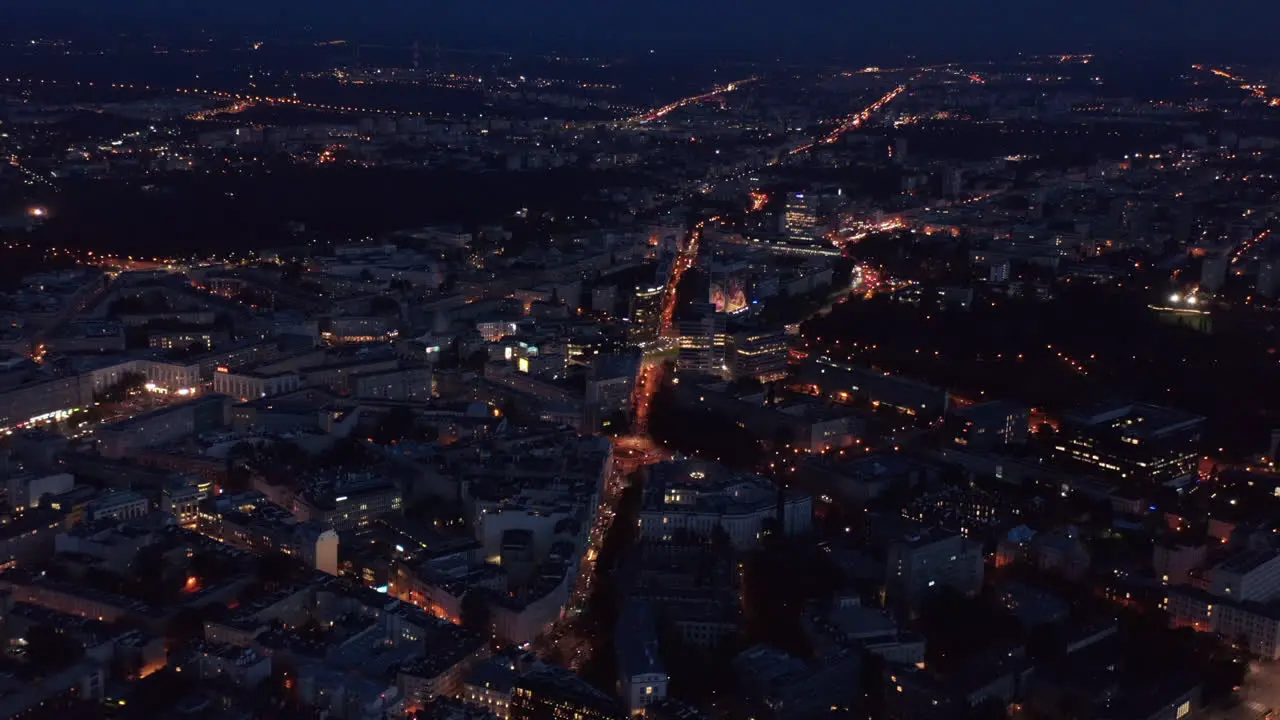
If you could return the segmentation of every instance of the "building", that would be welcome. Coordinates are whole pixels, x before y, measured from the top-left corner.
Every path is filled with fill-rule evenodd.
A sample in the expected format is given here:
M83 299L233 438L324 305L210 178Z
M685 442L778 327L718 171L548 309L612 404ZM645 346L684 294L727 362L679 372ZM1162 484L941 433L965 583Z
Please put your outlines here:
M14 511L21 512L27 508L40 506L42 497L69 492L74 486L74 476L67 473L38 476L26 474L10 476L7 481L8 501L10 506Z
M900 630L891 613L884 610L863 606L858 597L838 597L825 620L825 630L843 647L855 647L883 658L888 662L899 665L913 665L924 662L926 645L923 636Z
M663 304L665 297L665 285L657 282L648 282L637 286L632 294L630 301L628 340L634 346L643 347L658 340L662 322Z
M216 393L240 400L241 402L293 392L299 388L301 383L299 376L292 372L270 373L272 374L248 372L233 373L225 368L221 368L214 374L212 390Z
M604 423L613 423L617 417L625 417L630 413L636 378L640 367L640 358L638 354L629 353L594 356L586 383L584 406L584 430L592 432L609 429Z
M1219 292L1225 286L1231 262L1231 256L1229 252L1219 251L1207 255L1203 260L1200 286L1209 293Z
M329 318L320 334L326 342L337 344L368 343L385 341L398 335L399 318L384 316L342 316Z
M0 428L9 428L22 424L37 422L47 418L64 417L73 409L92 407L94 390L91 380L83 374L65 377L32 381L0 392Z
M821 239L818 230L819 196L813 193L794 192L787 194L785 213L785 234L792 243L809 244L814 243Z
M148 333L148 347L153 349L172 350L185 350L194 346L203 346L210 349L228 342L231 336L227 331L201 329L195 330L157 331Z
M825 495L856 507L862 507L895 485L913 487L921 480L931 475L932 468L922 465L894 452L882 452L868 455L848 454L826 454L807 457L803 465L803 472L798 479L816 495Z
M602 693L569 671L556 668L543 668L531 672L517 679L513 689L510 720L617 720L622 714L615 699Z
M205 504L198 510L196 528L200 532L230 546L247 550L258 554L280 552L294 557L307 566L335 576L339 574L338 553L339 538L337 532L322 522L300 522L286 508L270 503L262 493L251 491L232 495L221 496Z
M730 370L735 378L753 378L764 382L768 382L781 379L786 376L790 345L784 330L747 330L734 333L731 341L728 362Z
M484 708L501 720L509 720L514 686L517 678L517 672L512 661L503 657L494 657L477 664L466 679L461 697L468 704Z
M639 518L641 538L671 543L683 537L711 539L718 530L724 532L732 546L739 548L752 548L769 532L797 535L807 533L812 526L812 497L806 494L780 489L761 476L734 473L719 464L691 460L660 463L649 468Z
M615 647L618 669L618 693L622 700L625 710L634 715L642 714L647 706L666 697L669 679L659 654L656 621L650 603L642 600L632 600L625 605L620 615L615 632Z
M812 392L818 393L843 403L854 402L865 402L876 408L892 408L905 415L927 419L943 417L949 406L949 395L944 389L899 376L885 374L870 368L857 367L837 362L827 357L809 358L802 367L799 376L800 382Z
M981 544L970 540L959 534L947 532L938 528L916 527L888 544L885 585L886 597L900 601L913 610L918 610L925 598L936 587L947 587L966 595L976 594L981 588L984 575L984 564Z
M1275 298L1280 289L1280 260L1269 258L1260 262L1255 286L1255 290L1258 295L1265 298Z
M210 395L136 416L104 427L98 434L99 452L105 457L113 459L122 458L137 450L167 444L192 435L222 427L228 423L229 398L221 395Z
M1139 403L1104 403L1073 411L1064 416L1054 448L1060 459L1099 472L1102 476L1132 484L1182 485L1196 473L1199 455L1198 448L1205 418L1171 409Z
M182 527L194 528L197 523L200 503L207 498L208 493L200 487L201 483L189 481L185 479L180 479L166 485L161 494L160 510L174 516Z
M679 338L677 361L677 369L682 372L720 373L725 367L728 341L727 330L727 316L723 313L715 312L714 306L708 303L698 303L678 322Z
M741 626L742 608L739 596L739 570L733 555L702 541L671 543L645 541L631 554L618 576L626 578L629 599L648 602L651 607L661 608L663 627L678 633L682 641L692 647L714 649L727 637L738 631Z
M50 508L41 507L28 509L0 527L0 570L6 570L21 565L36 564L53 556L57 536L64 528L65 516L63 512Z
M39 718L63 708L68 716L72 716L85 707L84 703L98 703L103 698L108 669L95 659L85 659L58 672L52 673L31 683L25 683L11 675L6 676L0 687L0 717L16 720L31 717Z
M202 642L193 652L193 661L200 678L204 680L222 679L247 689L255 689L271 676L272 668L271 656L250 648Z
M1208 587L1181 586L1168 589L1165 605L1173 627L1192 627L1198 631L1211 632L1235 642L1252 654L1271 660L1280 659L1280 611L1274 602L1280 597L1280 554L1273 549L1244 550L1206 571Z
M353 396L359 399L370 399L406 402L427 402L435 396L435 386L433 372L429 366L421 365L356 375L351 378Z
M995 401L957 409L952 413L949 424L953 431L952 440L956 445L977 450L992 450L1013 445L1025 444L1029 433L1030 415L1028 408L1007 402Z
M150 501L144 496L131 490L113 490L105 493L88 503L86 515L88 520L96 520L108 517L121 522L138 519L147 516L151 511Z
M784 720L799 720L829 713L835 716L851 715L851 705L860 693L858 654L851 652L839 652L810 664L773 647L758 645L737 655L732 663L743 693L753 704L753 716Z
M309 489L296 496L292 507L293 514L301 519L317 522L340 531L366 525L374 519L383 515L401 512L403 504L402 492L390 481L376 476L363 477L348 477L339 482Z

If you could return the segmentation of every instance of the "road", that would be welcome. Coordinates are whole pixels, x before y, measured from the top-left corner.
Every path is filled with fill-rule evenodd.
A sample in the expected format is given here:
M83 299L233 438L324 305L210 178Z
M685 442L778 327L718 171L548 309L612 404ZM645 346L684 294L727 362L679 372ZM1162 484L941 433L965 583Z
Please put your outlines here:
M789 154L794 155L802 153L821 145L832 144L836 142L845 134L860 127L875 113L882 109L900 95L907 90L905 85L899 85L881 98L859 112L846 118L836 129L819 140L793 149Z
M1227 708L1207 708L1204 714L1207 720L1260 720L1265 709L1280 709L1280 665L1274 662L1250 661L1247 677L1237 694L1238 706Z
M1241 89L1251 93L1254 97L1266 101L1270 107L1280 107L1280 97L1273 97L1268 94L1266 85L1252 83L1245 78L1220 68L1211 68L1201 65L1193 65L1194 69L1207 72L1236 84Z
M655 391L661 385L664 362L661 356L644 358L638 370L632 400L633 413L632 434L614 439L614 465L606 483L572 595L560 622L534 643L534 650L544 657L556 652L573 669L578 670L589 656L592 646L589 627L578 622L592 593L596 572L595 564L604 538L612 525L622 490L626 487L628 475L644 466L667 458L667 453L657 446L647 434L648 416ZM664 289L660 336L668 339L675 333L673 320L676 302L676 290L683 275L696 261L704 228L710 222L715 222L718 218L713 217L696 224L684 249L677 258Z
M595 564L603 539L611 527L627 475L644 466L665 459L668 455L648 436L648 420L654 394L661 384L664 365L662 357L647 357L642 362L637 374L632 400L633 413L632 434L614 439L615 462L601 500L573 593L560 622L535 642L534 649L543 655L557 651L575 671L587 659L592 647L589 627L578 622L592 592L596 569ZM670 342L676 335L674 319L677 301L677 289L684 275L696 263L706 225L720 221L719 215L700 220L691 230L688 241L676 259L663 291L663 300L659 331L660 342ZM904 91L906 86L899 86L865 109L848 119L835 131L819 142L835 142L842 134L858 127ZM752 80L736 82L707 94L681 100L654 111L643 117L656 119L678 108L739 87ZM762 209L769 199L763 195L753 198L750 213Z
M350 106L308 102L293 96L268 96L211 89L193 88L166 88L139 83L102 83L23 78L17 77L0 78L1 83L25 86L70 87L77 86L107 88L121 90L163 92L206 97L239 103L285 105L306 109L340 113L356 113L374 115L430 117L429 113L362 106Z
M639 124L649 123L659 119L681 108L708 100L734 91L759 79L755 76L729 83L706 93L681 99L631 118L629 122Z

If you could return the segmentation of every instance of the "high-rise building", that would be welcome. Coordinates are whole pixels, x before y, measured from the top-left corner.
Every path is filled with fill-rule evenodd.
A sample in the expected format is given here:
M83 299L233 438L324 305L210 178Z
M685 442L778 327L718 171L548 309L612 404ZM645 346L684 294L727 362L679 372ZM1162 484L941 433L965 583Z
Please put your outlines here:
M1004 283L1009 281L1011 265L1007 258L991 263L988 273L988 281L992 283Z
M681 371L706 372L720 372L726 364L726 349L728 344L726 315L715 311L714 305L707 303L698 303L679 321L678 326L680 335L677 359L677 369Z
M785 221L787 238L792 242L799 243L814 243L820 239L818 229L819 196L811 193L798 192L787 195Z
M641 346L657 341L660 330L662 317L662 307L664 296L664 285L657 283L644 283L636 287L630 301L630 317L629 340L633 345Z

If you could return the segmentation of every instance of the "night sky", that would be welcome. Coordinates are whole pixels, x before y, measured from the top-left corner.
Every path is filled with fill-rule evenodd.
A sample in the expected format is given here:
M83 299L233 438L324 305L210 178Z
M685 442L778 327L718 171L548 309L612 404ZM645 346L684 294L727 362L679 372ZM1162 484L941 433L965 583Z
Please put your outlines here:
M888 0L874 4L845 0L283 0L6 0L0 18L11 35L33 27L52 34L54 28L138 31L200 26L220 30L313 32L351 36L424 39L447 47L603 51L655 50L685 54L731 53L740 57L840 57L852 60L915 54L928 58L955 56L988 57L1022 51L1103 51L1262 59L1278 54L1269 36L1280 23L1280 3L1267 0L1025 0Z

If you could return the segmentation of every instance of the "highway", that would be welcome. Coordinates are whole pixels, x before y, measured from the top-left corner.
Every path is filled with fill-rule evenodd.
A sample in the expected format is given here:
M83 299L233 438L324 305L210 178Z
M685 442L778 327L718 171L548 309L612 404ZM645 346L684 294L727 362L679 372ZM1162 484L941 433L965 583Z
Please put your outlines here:
M861 111L850 116L839 126L835 130L818 140L796 148L790 151L791 155L801 154L818 146L835 143L845 134L860 127L875 113L879 111L901 94L906 91L906 85L900 85Z
M265 96L210 89L190 88L167 89L146 84L77 82L38 79L6 77L0 79L1 83L28 86L71 87L75 86L108 88L122 90L164 92L208 97L232 102L232 107L239 103L279 105L287 105L304 109L343 113L355 113L376 115L430 117L427 113L415 111L403 111L372 107L337 105L307 102L292 96Z
M1275 97L1268 95L1266 85L1252 83L1245 78L1220 68L1211 68L1201 65L1193 65L1193 69L1206 72L1225 79L1237 85L1241 89L1251 93L1254 97L1266 101L1270 107L1280 107L1280 97Z
M631 118L629 122L639 124L649 123L659 119L681 108L709 100L724 94L732 92L759 79L757 76L729 83L702 94L681 99Z

